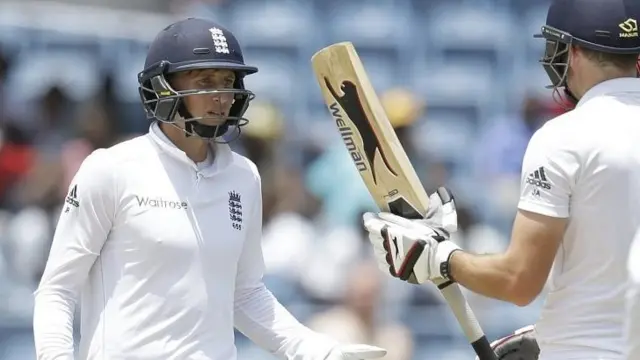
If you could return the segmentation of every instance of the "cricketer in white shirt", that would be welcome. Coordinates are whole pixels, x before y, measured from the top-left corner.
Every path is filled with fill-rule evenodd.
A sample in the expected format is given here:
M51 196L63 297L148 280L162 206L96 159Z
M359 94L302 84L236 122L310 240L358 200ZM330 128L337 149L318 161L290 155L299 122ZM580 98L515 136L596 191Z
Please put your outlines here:
M536 337L541 349L540 359L620 359L624 349L623 338L624 304L627 277L626 262L631 241L640 224L640 202L634 201L640 197L640 149L637 145L640 139L640 79L624 78L602 82L591 89L580 99L576 109L549 122L533 136L524 159L521 195L519 209L547 216L569 219L563 240L557 253L549 280L549 291L539 320L536 324Z
M234 341L234 327L277 358L291 360L357 360L378 358L385 355L386 350L366 345L343 345L303 326L280 304L263 284L264 263L261 245L262 221L261 180L256 167L250 160L233 152L226 143L249 120L243 117L253 93L244 87L243 78L259 70L245 64L239 42L229 30L208 19L188 18L165 27L150 44L143 69L138 75L140 98L147 117L154 120L148 134L108 148L94 151L83 163L72 181L66 203L58 222L45 270L35 295L34 334L37 358L41 360L69 360L74 358L73 324L76 301L81 298L81 335L78 357L83 360L233 360L238 356Z
M76 299L81 294L81 337L79 347L79 359L130 360L157 359L235 360L234 325L258 345L282 359L324 359L339 347L337 343L304 327L281 306L262 282L264 267L261 246L262 212L260 177L253 163L224 144L215 144L215 157L197 165L172 143L154 122L149 133L107 149L96 150L85 160L74 179L57 227L45 272L35 296L34 331L37 354L40 360L73 360L73 318Z
M540 349L539 360L616 360L624 358L625 300L628 279L627 262L631 243L640 224L640 79L629 77L603 81L590 88L580 99L575 109L549 121L532 136L523 161L521 194L511 243L506 253L485 256L466 253L450 242L432 238L435 233L429 225L402 225L406 220L371 214L365 215L365 221L381 267L392 267L392 272L412 271L419 283L430 279L451 278L474 292L524 306L538 296L548 276L548 294L534 333ZM414 265L406 265L421 238L425 248ZM638 329L637 323L630 328Z

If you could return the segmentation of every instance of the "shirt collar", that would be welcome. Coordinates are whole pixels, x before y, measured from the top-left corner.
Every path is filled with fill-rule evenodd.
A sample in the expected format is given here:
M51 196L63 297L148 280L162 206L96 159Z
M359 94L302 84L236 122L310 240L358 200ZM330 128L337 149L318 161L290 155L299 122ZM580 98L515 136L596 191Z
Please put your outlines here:
M610 95L628 92L640 92L640 79L636 78L624 77L626 78L618 78L605 81L595 85L585 93L579 101L576 107L583 105L594 97Z
M208 156L215 156L212 161L205 160L206 163L199 166L187 156L185 152L179 149L161 130L157 122L153 122L150 127L149 132L149 137L160 149L164 153L179 161L187 164L204 176L209 177L229 166L232 159L231 148L226 144L215 143L211 142Z

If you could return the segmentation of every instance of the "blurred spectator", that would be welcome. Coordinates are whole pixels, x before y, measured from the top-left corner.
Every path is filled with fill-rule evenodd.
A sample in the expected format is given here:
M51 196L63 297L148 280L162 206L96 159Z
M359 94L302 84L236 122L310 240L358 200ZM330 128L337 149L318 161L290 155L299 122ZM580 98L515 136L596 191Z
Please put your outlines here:
M263 189L263 242L265 259L268 275L275 276L294 282L298 281L299 275L306 262L306 256L316 237L316 230L312 221L317 212L318 204L316 199L308 192L302 180L301 170L288 163L282 154L284 127L284 118L282 112L273 103L256 100L251 105L245 115L250 122L242 128L242 133L237 144L231 143L241 152L255 163L261 175Z
M72 136L69 128L67 119L72 103L60 87L53 86L40 99L36 113L37 119L34 140L34 145L37 152L34 164L21 184L17 196L17 201L24 206L39 206L48 210L54 210L61 200L59 195L63 171L60 160L60 153L64 143Z
M281 212L304 211L306 196L305 191L297 191L300 187L294 185L297 174L285 160L283 155L284 117L281 111L273 103L257 100L252 102L245 115L249 122L241 128L241 135L236 143L230 143L255 163L262 178L263 190L263 208L264 224L268 223L275 214ZM295 186L289 193L285 184ZM284 200L287 204L283 206L289 208L286 210L282 209ZM293 176L290 180L287 175Z
M382 359L389 360L410 360L413 355L413 340L408 329L400 324L384 319L384 304L380 303L382 292L382 275L375 262L364 261L356 263L342 271L348 275L344 298L342 302L326 311L313 316L308 322L310 328L333 337L337 340L346 343L364 343L378 346L388 349L388 354Z
M561 113L559 106L550 98L535 96L526 96L523 101L520 114L498 119L494 122L480 135L474 152L475 158L475 176L489 195L482 201L487 203L486 215L499 226L506 231L511 222L519 195L520 181L522 162L527 145L533 133L537 130L547 121Z
M499 231L494 227L480 220L475 211L466 203L456 198L456 210L458 217L458 227L457 231L451 234L451 240L463 249L471 252L480 254L489 253L497 253L506 250L509 239L504 233Z
M283 139L285 122L284 115L273 103L256 100L251 102L250 106L244 116L250 121L242 128L242 134L239 141L245 156L251 159L257 166L261 174L265 171L270 170L273 165L279 160L279 152Z
M13 186L25 176L33 165L35 155L35 151L28 141L24 133L16 126L7 122L8 123L0 124L0 208L6 208L10 206L10 201L13 197L10 192Z
M33 290L35 290L43 271L49 251L50 241L52 226L50 219L46 211L36 206L30 206L23 209L12 218L8 223L6 229L6 242L1 244L3 248L2 250L7 256L7 271L21 284Z
M425 109L425 104L412 92L404 88L393 88L384 92L381 96L381 103L389 120L406 152L411 159L417 160L418 154L416 148L410 135L413 126L417 119L421 118Z
M43 161L47 161L52 158L56 158L59 153L63 143L69 139L71 135L69 124L69 118L73 110L71 100L61 86L54 85L46 91L38 101L36 114L37 122L35 132L34 143Z
M295 281L299 280L300 274L307 265L309 253L318 236L313 220L317 207L315 200L310 196L303 183L300 171L291 167L275 174L263 191L263 198L270 203L264 205L265 211L264 215L263 248L268 274L279 274Z
M101 148L107 148L122 140L117 132L116 119L110 118L110 113L104 101L93 101L82 105L79 110L74 123L77 136L63 143L61 149L60 158L62 170L62 177L60 180L59 193L60 199L64 198L68 187L84 159L95 150Z
M544 98L533 96L529 96L524 99L520 113L509 118L499 119L483 133L479 140L478 163L478 172L484 177L493 178L503 176L520 176L522 161L526 147L533 133L541 127L547 121L560 114L557 104L550 98Z
M304 266L297 275L300 279L302 288L313 302L319 304L330 303L339 299L349 286L344 276L346 269L361 258L364 252L363 239L360 229L354 226L346 227L334 227L318 226L316 230L316 238L309 250L304 262Z

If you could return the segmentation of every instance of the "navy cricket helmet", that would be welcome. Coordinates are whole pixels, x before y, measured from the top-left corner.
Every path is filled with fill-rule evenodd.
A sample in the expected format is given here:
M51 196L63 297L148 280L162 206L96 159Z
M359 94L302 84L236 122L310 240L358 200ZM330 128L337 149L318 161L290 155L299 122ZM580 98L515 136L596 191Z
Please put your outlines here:
M225 134L231 126L238 128L249 121L243 117L250 102L256 95L245 88L243 79L247 75L256 73L259 69L245 64L239 42L229 30L211 21L194 18L190 18L170 25L161 31L150 45L143 70L138 74L139 92L147 117L168 123L173 123L178 115L185 120L185 132L189 135L196 135L203 138L213 139ZM231 69L237 76L232 89L199 89L176 91L169 83L167 76L178 72L205 69ZM198 122L204 118L190 115L184 104L183 98L191 95L218 94L233 93L233 103L225 122L217 126L210 126Z
M543 37L546 41L545 53L540 61L552 83L549 87L555 89L563 87L569 96L574 99L566 87L569 47L574 45L600 52L615 54L640 54L640 38L638 28L638 20L640 20L640 1L636 0L554 0L549 8L545 25L541 29L541 33L534 37Z

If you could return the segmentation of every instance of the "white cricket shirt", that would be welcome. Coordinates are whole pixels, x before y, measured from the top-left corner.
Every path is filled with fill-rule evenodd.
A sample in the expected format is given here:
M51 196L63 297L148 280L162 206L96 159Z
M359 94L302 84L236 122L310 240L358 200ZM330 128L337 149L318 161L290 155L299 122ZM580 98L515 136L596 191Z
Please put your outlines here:
M631 241L640 224L640 101L640 79L626 78L601 82L585 94L575 109L546 123L531 139L523 161L521 196L518 208L552 217L569 218L569 224L549 278L550 291L536 326L537 337L541 348L541 360L570 360L621 359L624 347L623 328L627 274L626 265Z
M81 335L78 358L90 360L232 360L237 357L234 342L234 325L258 345L282 359L322 359L336 343L309 330L293 318L261 283L264 267L261 246L262 212L260 177L254 164L225 145L215 145L215 160L198 166L170 142L154 123L148 134L93 153L85 160L73 181L56 229L50 254L40 285L35 294L34 333L38 360L65 360L73 358L72 324L76 299L81 295Z

